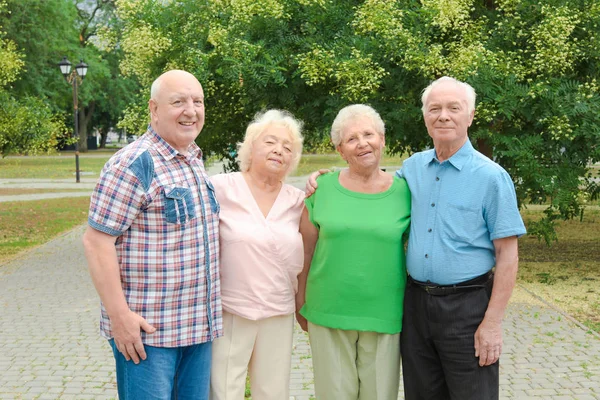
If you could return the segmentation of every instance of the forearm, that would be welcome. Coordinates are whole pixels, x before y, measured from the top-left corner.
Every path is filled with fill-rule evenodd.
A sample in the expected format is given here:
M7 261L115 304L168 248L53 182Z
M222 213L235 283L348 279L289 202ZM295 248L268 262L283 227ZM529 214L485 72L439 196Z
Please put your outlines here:
M509 242L509 246L504 246L497 250L496 263L496 267L491 298L485 316L485 318L495 322L500 323L503 319L506 307L509 301L516 282L518 267L518 254L516 237L513 244Z
M306 283L307 281L308 275L310 268L310 260L306 261L306 254L305 257L305 261L304 266L302 272L298 276L298 291L296 294L296 307L298 312L300 308L304 304L305 300Z
M297 311L305 303L305 297L306 285L318 237L318 230L308 219L308 212L304 209L300 226L300 231L302 236L304 252L303 270L298 276L298 291L296 295L296 303Z
M98 234L94 232L86 232L83 238L85 253L88 263L88 267L93 283L100 298L111 320L117 316L128 312L129 310L121 285L120 274L117 255L114 243L107 240L98 240Z

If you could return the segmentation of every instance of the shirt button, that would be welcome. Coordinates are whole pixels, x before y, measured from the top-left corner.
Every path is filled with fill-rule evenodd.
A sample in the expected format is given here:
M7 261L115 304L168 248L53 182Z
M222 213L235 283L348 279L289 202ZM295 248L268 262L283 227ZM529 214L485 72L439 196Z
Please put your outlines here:
M425 258L428 258L428 254L425 254Z
M435 203L431 203L431 207L435 207Z
M432 232L432 229L430 228L429 227L428 232Z
M436 181L439 181L441 179L438 177L436 177Z

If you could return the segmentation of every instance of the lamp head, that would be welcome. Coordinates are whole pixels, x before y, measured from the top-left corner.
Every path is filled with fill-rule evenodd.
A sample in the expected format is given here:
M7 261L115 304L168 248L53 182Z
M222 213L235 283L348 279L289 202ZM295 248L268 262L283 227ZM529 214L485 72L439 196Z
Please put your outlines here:
M65 78L70 74L71 70L71 64L65 55L59 64L58 62L58 65L60 69L61 72Z
M82 78L83 78L86 76L88 68L88 65L81 60L80 59L80 63L75 66L78 75Z

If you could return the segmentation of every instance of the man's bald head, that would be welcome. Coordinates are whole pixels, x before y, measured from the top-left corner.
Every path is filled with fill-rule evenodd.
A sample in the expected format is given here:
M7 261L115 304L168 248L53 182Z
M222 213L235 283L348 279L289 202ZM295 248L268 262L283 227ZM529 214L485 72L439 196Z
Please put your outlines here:
M183 77L188 79L192 79L199 83L194 75L186 71L182 70L171 70L166 72L161 75L152 83L151 88L150 99L156 99L162 83L165 79L167 80L181 78Z
M182 70L172 70L164 73L155 80L151 87L151 97L149 104L151 115L151 126L161 137L182 154L186 154L189 146L195 139L203 128L204 122L204 93L201 85L194 75Z

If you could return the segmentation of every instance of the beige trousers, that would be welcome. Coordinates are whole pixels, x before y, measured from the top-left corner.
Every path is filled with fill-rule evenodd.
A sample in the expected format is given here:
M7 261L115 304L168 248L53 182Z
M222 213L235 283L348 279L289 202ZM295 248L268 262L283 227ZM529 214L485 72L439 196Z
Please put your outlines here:
M251 320L223 311L223 325L224 335L213 342L212 355L210 400L244 400L246 377L249 371L252 400L289 400L289 387L294 319L294 314L272 317L257 321Z
M386 334L371 332L331 329L308 322L308 329L313 362L313 368L315 384L315 394L317 400L397 400L399 388L400 366L400 334Z

